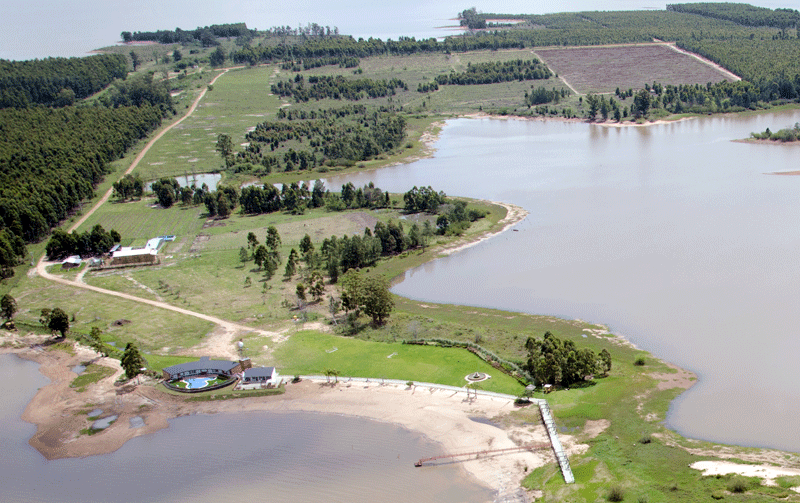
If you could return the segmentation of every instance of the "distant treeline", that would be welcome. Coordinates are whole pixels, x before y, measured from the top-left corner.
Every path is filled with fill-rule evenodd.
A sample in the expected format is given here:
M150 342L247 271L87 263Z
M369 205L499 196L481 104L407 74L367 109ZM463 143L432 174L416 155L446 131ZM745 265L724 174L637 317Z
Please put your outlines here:
M188 44L198 42L207 47L219 45L217 38L226 37L250 37L258 33L254 30L249 30L244 22L227 24L214 25L203 27L199 27L193 30L184 30L177 28L174 30L160 30L152 32L135 32L123 31L120 36L125 43L129 42L150 41L165 44L179 43Z
M550 78L553 74L547 67L536 58L528 61L518 60L501 62L469 63L466 71L458 73L454 71L446 75L440 75L436 77L436 83L440 85L463 85L486 84L511 81L536 80Z
M305 78L301 75L296 75L294 81L281 81L271 86L271 92L282 97L291 96L298 102L306 102L312 99L318 100L323 99L344 99L356 101L366 96L370 98L384 97L395 94L395 89L408 90L408 86L401 80L395 78L388 80L376 80L367 78L353 79L346 79L342 76L310 76L308 80L308 86L305 85Z
M772 9L745 4L733 3L687 3L683 4L670 4L665 8L669 11L686 13L730 21L746 26L766 26L784 29L788 28L797 27L800 22L800 12L794 9L782 8Z
M22 108L37 104L52 106L62 106L71 105L77 99L83 99L101 90L115 80L125 78L128 68L128 62L124 55L98 55L81 58L48 58L43 60L17 61L0 60L0 108Z
M336 65L342 68L355 68L359 66L360 62L358 58L350 56L327 56L323 57L307 58L294 61L286 61L282 64L281 69L298 72L302 70L307 70L324 66Z

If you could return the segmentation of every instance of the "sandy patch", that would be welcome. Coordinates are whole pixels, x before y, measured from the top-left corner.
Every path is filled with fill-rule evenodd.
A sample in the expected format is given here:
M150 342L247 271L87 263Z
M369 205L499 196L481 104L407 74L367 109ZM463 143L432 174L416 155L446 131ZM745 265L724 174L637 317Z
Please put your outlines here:
M605 419L599 420L587 420L583 430L583 435L585 439L592 439L596 437L608 428L611 424L609 420Z
M17 352L23 357L39 362L41 371L53 382L40 390L26 409L22 418L37 425L37 432L29 443L49 459L87 456L113 452L130 439L169 427L168 419L191 414L249 411L292 412L310 412L356 416L396 424L422 433L442 445L447 452L455 454L491 449L501 449L548 442L543 426L513 426L506 429L470 419L478 417L502 425L502 418L514 409L512 399L482 396L467 398L464 393L413 386L359 382L331 384L308 381L288 385L285 395L213 402L187 403L183 397L166 394L153 380L141 385L134 383L114 387L113 382L122 372L116 361L104 358L97 361L116 369L115 374L79 394L68 385L75 376L69 369L75 364L96 357L95 353L81 348L74 357L65 353L25 349ZM544 449L482 456L461 463L465 470L484 486L499 490L499 479L517 488L524 475L534 468L553 461L552 450ZM86 415L77 412L96 408L103 409L103 415L118 414L118 420L105 431L91 436L78 433L88 425ZM142 417L145 426L132 428L129 421L134 417Z
M688 389L694 385L697 381L697 376L692 372L681 368L666 361L666 365L675 370L675 373L651 373L649 376L659 381L657 387L658 390L663 390L677 388L684 389Z
M759 477L764 481L764 485L774 486L777 485L775 479L784 476L800 476L800 469L784 468L767 465L763 464L759 465L746 465L724 461L699 461L690 465L691 468L702 471L704 476L709 476L733 474L738 474L747 477ZM796 491L798 488L791 488Z
M504 207L507 211L506 215L499 223L501 226L500 230L493 232L488 232L475 239L473 239L466 243L458 244L444 248L441 253L445 255L449 255L463 250L478 244L502 233L511 228L525 218L528 214L527 210L521 207L507 203L491 201L486 201Z

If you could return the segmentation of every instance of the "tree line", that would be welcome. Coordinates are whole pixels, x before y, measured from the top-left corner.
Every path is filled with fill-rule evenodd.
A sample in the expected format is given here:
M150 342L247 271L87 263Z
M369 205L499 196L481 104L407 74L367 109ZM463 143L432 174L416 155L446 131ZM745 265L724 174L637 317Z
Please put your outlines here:
M59 260L72 255L78 255L84 258L101 255L109 252L113 246L121 241L121 235L115 230L107 231L98 223L91 230L80 233L69 233L60 228L54 230L46 246L46 254L52 260Z
M245 23L230 23L199 27L193 30L183 30L179 28L172 30L161 30L150 32L135 32L125 31L121 32L121 38L125 43L133 42L150 41L165 44L179 43L188 44L198 42L207 47L219 45L217 38L230 37L251 37L257 34L257 31L248 29Z
M448 75L440 75L435 78L436 83L440 85L463 85L486 84L515 81L549 79L553 74L545 65L535 58L527 61L519 60L499 62L470 63L464 72L451 71Z
M323 57L317 57L288 61L284 61L281 66L282 70L292 71L297 72L317 68L324 66L337 66L340 68L355 68L359 66L360 62L360 58L349 56L325 56Z
M393 78L388 81L384 79L378 80L366 78L352 79L346 79L342 76L310 76L308 80L308 86L305 85L305 78L298 74L293 81L280 81L271 86L271 92L282 97L292 96L297 103L306 102L312 99L318 100L323 99L344 99L356 101L365 97L373 98L384 97L395 94L397 89L408 91L408 86L402 80Z
M73 104L76 99L83 99L99 91L116 79L124 79L128 70L128 60L122 55L110 54L76 58L47 58L42 60L20 61L0 60L0 108L14 107L23 108L39 104L49 106L65 106Z
M730 21L745 26L766 26L784 29L788 28L797 27L800 22L800 12L794 9L782 8L772 9L745 4L716 2L718 3L700 3L668 4L665 8L669 11L686 13Z

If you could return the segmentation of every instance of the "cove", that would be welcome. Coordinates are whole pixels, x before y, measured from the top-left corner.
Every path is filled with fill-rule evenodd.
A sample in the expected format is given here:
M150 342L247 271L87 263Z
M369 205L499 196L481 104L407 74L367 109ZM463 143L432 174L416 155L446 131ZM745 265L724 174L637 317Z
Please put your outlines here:
M754 131L784 127L800 120L800 111L786 111L756 115L706 117L646 127L615 128L572 122L525 120L462 119L447 121L432 158L357 175L329 178L325 184L334 190L348 180L360 187L371 181L384 190L398 192L429 185L448 194L507 202L524 207L531 213L517 228L457 254L434 261L408 272L393 292L420 301L462 304L581 319L605 324L643 349L698 374L699 383L672 403L666 423L685 436L739 445L770 447L800 452L800 438L785 432L800 430L800 390L794 383L794 356L800 354L800 262L800 178L764 174L798 169L797 148L734 142Z
M301 413L270 413L258 412L191 416L171 420L168 429L133 439L111 454L83 458L48 461L27 443L36 426L21 421L20 415L38 388L48 383L39 372L37 364L5 354L0 356L0 380L15 384L7 390L5 405L0 411L0 444L5 449L0 461L0 484L3 502L188 502L222 500L282 501L292 503L324 500L362 502L411 500L434 503L486 502L492 500L492 492L468 479L457 465L439 466L434 470L420 470L412 465L417 458L442 453L441 448L422 435L390 424L345 416Z

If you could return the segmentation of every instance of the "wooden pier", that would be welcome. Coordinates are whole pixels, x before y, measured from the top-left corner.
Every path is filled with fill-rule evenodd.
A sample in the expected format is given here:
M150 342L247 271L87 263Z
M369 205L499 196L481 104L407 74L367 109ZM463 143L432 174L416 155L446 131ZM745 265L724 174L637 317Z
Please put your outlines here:
M431 462L436 460L475 456L477 458L484 455L490 455L526 451L532 451L542 449L548 449L552 446L546 442L541 444L535 444L524 446L500 449L494 449L464 453L443 455L426 458L423 458L414 463L414 467L421 467L425 463Z

